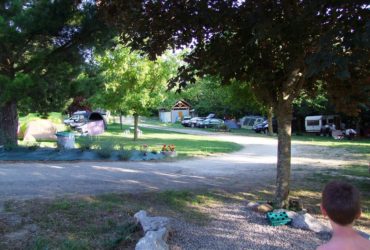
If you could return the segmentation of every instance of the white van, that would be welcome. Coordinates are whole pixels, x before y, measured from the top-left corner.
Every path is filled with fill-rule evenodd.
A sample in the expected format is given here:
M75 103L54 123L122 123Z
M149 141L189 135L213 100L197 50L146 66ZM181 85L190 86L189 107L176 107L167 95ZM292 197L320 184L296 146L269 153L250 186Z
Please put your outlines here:
M307 116L305 119L305 128L306 132L311 133L321 133L323 128L327 125L331 125L335 127L332 128L339 127L340 120L338 115L318 115L316 116Z

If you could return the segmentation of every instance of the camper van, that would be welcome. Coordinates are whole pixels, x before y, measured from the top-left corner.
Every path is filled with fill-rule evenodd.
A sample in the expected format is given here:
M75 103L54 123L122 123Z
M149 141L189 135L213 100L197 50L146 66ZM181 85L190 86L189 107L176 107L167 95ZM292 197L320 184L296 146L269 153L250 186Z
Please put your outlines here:
M305 119L305 128L306 132L311 133L316 133L318 134L322 132L327 126L331 126L331 129L339 128L340 126L340 120L339 116L335 115L318 115L316 116L307 116Z

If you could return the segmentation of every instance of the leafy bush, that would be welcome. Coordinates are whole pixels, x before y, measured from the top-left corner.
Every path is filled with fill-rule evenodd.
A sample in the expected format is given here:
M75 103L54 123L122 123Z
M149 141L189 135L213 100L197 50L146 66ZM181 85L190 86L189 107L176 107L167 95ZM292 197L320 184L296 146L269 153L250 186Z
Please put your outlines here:
M78 141L80 148L80 150L83 151L91 150L94 146L96 142L96 139L94 137L90 136L86 136L84 137L80 137L79 142Z
M106 159L110 157L112 154L112 152L114 149L113 145L110 143L101 143L101 144L97 146L97 150L96 151L98 155L102 158Z
M222 125L219 125L218 129L222 131L229 131L228 127L224 124L220 124Z
M126 161L130 160L131 156L132 156L132 152L128 150L121 150L118 155L119 160Z
M30 142L26 144L26 146L29 150L33 151L37 150L40 146L40 143L38 142Z

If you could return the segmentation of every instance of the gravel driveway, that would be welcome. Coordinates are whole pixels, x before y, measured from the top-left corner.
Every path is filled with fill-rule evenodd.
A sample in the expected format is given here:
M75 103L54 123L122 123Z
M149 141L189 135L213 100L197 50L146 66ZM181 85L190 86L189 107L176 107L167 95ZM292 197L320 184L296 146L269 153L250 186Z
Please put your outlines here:
M273 138L263 137L250 137L211 133L203 131L187 129L171 129L172 131L201 134L216 137L221 140L236 142L244 146L242 150L234 153L187 160L168 162L50 162L40 163L30 162L22 163L0 162L0 200L13 199L23 199L37 197L51 197L68 195L95 194L120 191L129 192L154 191L158 190L177 189L221 188L228 191L238 191L258 185L272 184L275 180L276 156L277 141ZM342 154L343 158L338 158L337 152L323 154L322 150L315 151L315 147L310 146L293 144L292 151L292 169L299 168L299 173L303 174L302 170L310 170L322 167L335 167L352 163Z
M94 162L22 163L0 162L0 202L9 199L25 199L39 197L52 197L70 195L95 194L121 191L135 193L135 192L174 189L220 188L226 191L243 191L275 183L277 142L275 138L261 137L250 137L216 134L198 130L185 129L167 129L172 131L212 136L222 140L236 142L244 146L242 150L234 153L187 160L168 162ZM170 248L174 250L185 249L314 249L328 239L326 235L318 235L312 232L295 229L286 226L278 227L268 226L264 216L246 209L244 203L227 203L222 205L205 208L204 212L210 215L212 220L205 225L192 224L174 217L173 224L174 233L170 240ZM358 163L362 160L357 160L337 149L322 148L295 143L292 147L292 178L320 168L337 168L342 165Z

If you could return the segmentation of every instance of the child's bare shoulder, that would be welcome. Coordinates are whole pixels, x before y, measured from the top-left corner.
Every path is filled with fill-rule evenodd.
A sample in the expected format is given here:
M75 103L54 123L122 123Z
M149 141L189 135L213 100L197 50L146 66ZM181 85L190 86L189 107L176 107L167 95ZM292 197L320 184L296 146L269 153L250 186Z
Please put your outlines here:
M345 250L350 249L363 250L369 250L370 248L370 241L362 237L354 237L356 238L349 241L343 240L332 240L327 243L322 245L317 248L317 250L341 250L341 249Z
M332 247L333 243L332 245L329 241L329 243L324 244L318 247L316 250L335 250L335 245L333 246Z

